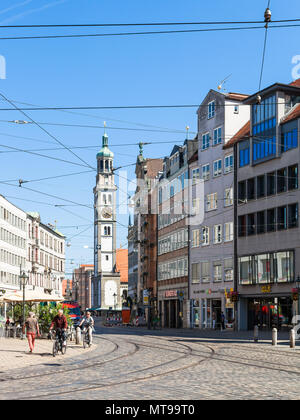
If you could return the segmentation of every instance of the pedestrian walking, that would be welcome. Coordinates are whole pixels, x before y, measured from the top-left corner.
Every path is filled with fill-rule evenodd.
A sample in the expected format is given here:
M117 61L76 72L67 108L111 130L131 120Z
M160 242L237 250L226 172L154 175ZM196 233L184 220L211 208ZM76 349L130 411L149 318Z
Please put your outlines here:
M214 311L212 314L212 325L213 329L215 329L216 323L216 314Z
M223 312L221 314L221 320L222 330L225 330L225 316Z
M35 340L36 336L40 336L39 326L38 321L35 317L35 315L33 312L29 312L29 317L27 318L23 327L23 334L25 334L25 328L28 341L30 352L31 353L33 353L35 342Z

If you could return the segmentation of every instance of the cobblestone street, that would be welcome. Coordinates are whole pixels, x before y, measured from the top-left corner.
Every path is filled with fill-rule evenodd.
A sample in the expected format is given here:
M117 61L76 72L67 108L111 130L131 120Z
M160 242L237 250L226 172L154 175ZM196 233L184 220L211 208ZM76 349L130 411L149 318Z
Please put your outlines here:
M290 349L285 335L279 337L278 347L271 347L271 333L265 333L258 343L254 343L250 333L237 334L233 333L181 331L170 330L150 331L143 329L117 328L98 328L92 350L85 350L80 346L70 345L66 356L60 356L54 359L49 353L51 342L39 339L35 355L25 354L26 342L19 341L17 347L12 349L12 340L0 340L0 399L6 399L138 399L172 400L193 399L299 399L300 391L300 348Z

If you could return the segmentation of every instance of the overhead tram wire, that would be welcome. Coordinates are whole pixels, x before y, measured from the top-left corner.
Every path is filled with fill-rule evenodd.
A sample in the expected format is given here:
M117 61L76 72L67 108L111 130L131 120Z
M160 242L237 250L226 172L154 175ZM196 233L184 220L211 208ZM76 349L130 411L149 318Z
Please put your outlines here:
M152 26L174 26L197 25L217 25L240 24L257 24L264 23L264 21L255 20L251 21L196 21L174 22L160 22L126 23L101 23L67 24L43 24L21 25L0 25L0 29L16 29L21 28L25 29L34 28L53 28L88 27L113 27ZM275 23L281 23L296 22L300 21L300 19L285 19L281 20L272 21Z
M175 34L189 33L212 32L228 31L249 30L258 30L263 28L260 26L251 26L247 27L241 27L219 28L194 29L186 30L151 31L137 32L131 32L109 33L83 34L57 35L50 35L28 36L1 37L0 36L0 41L17 40L23 40L46 39L52 39L75 38L91 38L108 37L131 36L152 35ZM284 28L299 27L300 24L293 24L291 25L275 25L269 27L271 28Z
M0 92L0 96L18 111L20 112L33 123L49 136L72 154L84 164L92 169L95 169L90 164L85 161L79 156L74 152L71 150L53 135L48 131L36 122L27 114L22 110L15 105L12 101L7 98Z

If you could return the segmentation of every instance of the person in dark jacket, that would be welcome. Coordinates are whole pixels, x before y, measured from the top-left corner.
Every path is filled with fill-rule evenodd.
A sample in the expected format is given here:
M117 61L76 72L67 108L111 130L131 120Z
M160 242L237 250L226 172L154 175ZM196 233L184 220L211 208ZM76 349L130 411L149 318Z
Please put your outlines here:
M54 329L55 329L56 333L59 331L61 332L63 340L63 346L67 345L66 344L66 334L67 328L68 326L66 317L63 313L63 311L61 308L58 312L58 315L55 316L52 322L50 327L50 331Z

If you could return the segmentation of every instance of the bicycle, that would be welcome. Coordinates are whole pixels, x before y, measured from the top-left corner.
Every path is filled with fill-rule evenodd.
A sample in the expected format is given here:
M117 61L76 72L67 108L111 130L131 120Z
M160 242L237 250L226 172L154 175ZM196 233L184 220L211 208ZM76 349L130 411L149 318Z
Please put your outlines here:
M84 327L83 332L83 345L84 349L88 347L91 347L90 337L89 332L89 328L92 328L90 327Z
M64 340L63 337L62 330L60 329L58 329L51 334L53 334L52 338L55 339L53 344L53 348L52 353L54 358L58 353L60 351L63 356L66 352L66 345L63 345ZM55 337L54 335L55 333Z

